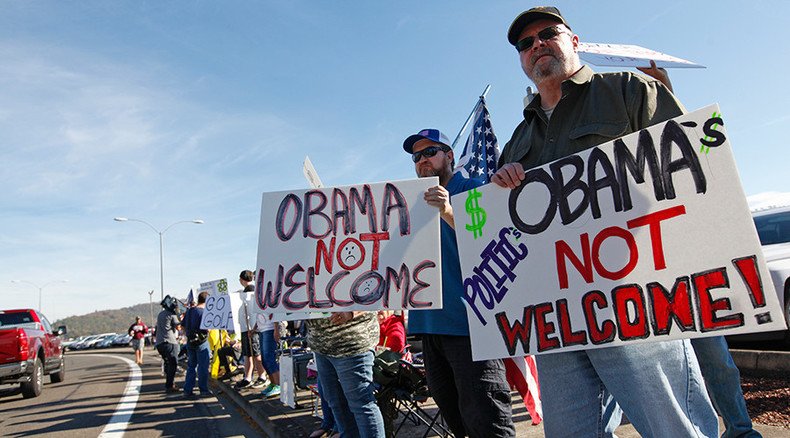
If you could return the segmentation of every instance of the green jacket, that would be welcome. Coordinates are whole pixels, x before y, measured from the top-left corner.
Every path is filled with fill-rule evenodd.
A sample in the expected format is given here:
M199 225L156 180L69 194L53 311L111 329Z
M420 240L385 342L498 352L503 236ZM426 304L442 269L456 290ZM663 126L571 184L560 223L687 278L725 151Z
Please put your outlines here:
M505 146L498 165L514 162L522 163L525 170L545 164L678 116L685 112L683 106L665 86L656 80L628 72L595 74L588 66L584 66L562 84L562 95L549 120L540 106L540 95L536 96L524 110L524 119L517 127Z

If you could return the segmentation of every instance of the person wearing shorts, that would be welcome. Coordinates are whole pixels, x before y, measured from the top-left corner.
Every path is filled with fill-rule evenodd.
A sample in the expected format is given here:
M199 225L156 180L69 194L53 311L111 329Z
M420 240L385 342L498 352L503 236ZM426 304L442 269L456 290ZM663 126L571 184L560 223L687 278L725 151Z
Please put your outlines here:
M235 385L236 390L248 387L255 388L259 388L265 386L264 370L261 359L261 351L259 334L253 329L257 325L252 321L248 321L248 331L241 332L241 338L242 354L245 359L244 363L245 371L244 378ZM254 275L252 271L245 270L240 273L239 281L244 288L243 293L254 293ZM253 382L253 368L258 374L258 378Z
M148 328L142 321L140 316L136 316L135 323L130 326L127 333L132 337L131 344L135 354L136 362L139 366L143 364L143 358L144 340L145 336L148 332Z

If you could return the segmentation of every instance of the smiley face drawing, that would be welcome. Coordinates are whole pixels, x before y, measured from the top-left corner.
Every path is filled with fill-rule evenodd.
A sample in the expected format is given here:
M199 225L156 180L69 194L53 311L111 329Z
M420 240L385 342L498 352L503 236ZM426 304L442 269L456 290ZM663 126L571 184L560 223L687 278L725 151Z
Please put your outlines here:
M344 240L338 248L337 258L340 265L347 270L352 270L361 265L364 260L364 250L360 243L355 239L349 238Z
M381 275L374 271L369 271L359 276L351 285L351 295L354 302L358 304L367 305L377 302L384 295L384 280Z
M369 295L370 293L375 291L379 284L379 282L374 276L365 280L360 287L361 292L363 292L363 295Z

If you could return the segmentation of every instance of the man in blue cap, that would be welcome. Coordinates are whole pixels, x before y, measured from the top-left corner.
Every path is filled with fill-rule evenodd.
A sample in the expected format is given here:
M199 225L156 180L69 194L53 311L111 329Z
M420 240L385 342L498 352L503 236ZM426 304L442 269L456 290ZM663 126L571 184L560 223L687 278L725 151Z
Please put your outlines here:
M425 129L405 139L403 149L412 156L418 177L439 177L439 185L428 189L424 196L427 203L439 209L441 218L442 290L443 309L438 310L410 310L409 315L409 334L422 334L423 354L429 389L446 422L456 437L515 437L515 429L512 419L510 391L505 375L505 367L502 360L473 361L466 310L462 300L463 289L450 196L475 188L481 183L453 174L454 156L447 137L437 129Z
M524 118L503 150L499 170L491 180L498 185L513 189L524 180L525 171L681 115L685 110L666 87L658 81L627 72L596 74L588 67L582 65L577 52L579 41L556 7L534 7L519 15L512 23L507 36L518 52L523 70L537 87L538 93L524 110ZM638 432L644 436L717 437L717 419L707 395L696 357L688 340L669 341L546 354L537 358L544 417L544 430L547 436L611 436L620 419L618 403Z

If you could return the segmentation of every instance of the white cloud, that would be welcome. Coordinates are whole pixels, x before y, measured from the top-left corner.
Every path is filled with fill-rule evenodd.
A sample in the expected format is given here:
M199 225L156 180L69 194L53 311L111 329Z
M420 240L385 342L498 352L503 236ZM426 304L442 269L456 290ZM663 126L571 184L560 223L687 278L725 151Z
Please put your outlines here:
M0 216L0 241L4 249L0 260L9 278L2 279L9 300L3 306L32 306L33 287L9 283L13 277L43 283L64 277L69 283L44 290L44 311L51 319L145 302L150 288L159 292L158 237L140 224L119 224L112 221L112 216L125 215L142 218L158 226L193 217L205 217L207 224L177 226L165 236L165 288L182 296L190 286L217 276L230 277L254 264L260 192L301 177L294 151L306 148L302 129L274 114L256 107L247 112L215 110L206 100L192 94L166 73L167 66L155 66L144 60L114 61L66 48L41 46L28 42L0 42L0 95L0 156L8 170L0 173L5 211Z

